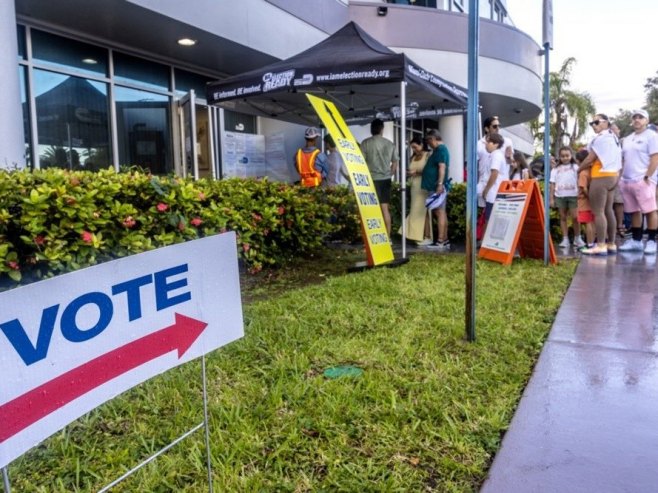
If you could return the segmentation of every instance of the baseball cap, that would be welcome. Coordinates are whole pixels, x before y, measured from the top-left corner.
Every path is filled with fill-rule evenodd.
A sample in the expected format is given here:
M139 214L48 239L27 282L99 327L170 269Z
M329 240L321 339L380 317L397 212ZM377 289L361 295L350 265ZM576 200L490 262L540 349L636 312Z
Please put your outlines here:
M648 113L646 110L640 109L636 109L638 110L633 110L631 116L637 115L641 115L643 118L647 118L648 120Z
M320 133L317 128L313 127L310 127L306 129L304 134L305 138L310 139L317 138L320 134Z

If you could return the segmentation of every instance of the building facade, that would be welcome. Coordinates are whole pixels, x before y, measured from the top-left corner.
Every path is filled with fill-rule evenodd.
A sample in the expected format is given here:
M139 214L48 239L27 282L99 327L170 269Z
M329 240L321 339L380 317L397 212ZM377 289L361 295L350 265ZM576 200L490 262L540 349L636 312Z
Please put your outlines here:
M293 181L292 156L303 137L299 127L276 120L244 115L206 105L204 84L287 58L323 40L351 19L392 50L406 52L417 64L465 87L467 74L467 0L366 1L350 0L137 0L9 0L0 7L1 36L6 48L0 58L4 72L18 77L3 77L0 104L6 115L0 126L0 167L58 167L93 170L107 167L140 166L155 173L213 177L269 174L267 161L280 161L270 174L276 179ZM498 115L511 133L517 147L531 154L531 141L518 125L539 115L541 103L541 60L537 43L511 25L509 15L502 0L480 0L481 27L480 92L483 116ZM453 154L453 163L464 162L464 119L461 115L414 122L410 127L411 132L438 126ZM366 136L366 126L353 130L358 139ZM458 182L462 177L458 165L450 172ZM392 123L386 130L392 138L399 138Z

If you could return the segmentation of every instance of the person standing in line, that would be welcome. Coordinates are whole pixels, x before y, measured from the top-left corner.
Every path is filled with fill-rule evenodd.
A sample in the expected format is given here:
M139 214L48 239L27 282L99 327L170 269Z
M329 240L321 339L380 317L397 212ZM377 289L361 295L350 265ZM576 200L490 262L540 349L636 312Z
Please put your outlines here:
M590 248L594 247L595 236L594 223L594 218L589 201L588 194L589 186L591 179L591 168L587 168L578 174L578 198L577 203L578 223L585 225L585 233L586 243L585 248ZM576 153L575 161L579 164L587 157L588 153L587 149L582 149Z
M591 248L585 248L581 252L586 255L605 255L617 253L617 247L615 243L616 227L616 220L613 209L614 188L619 178L619 171L621 167L621 149L619 141L610 128L609 118L604 114L597 114L590 123L596 134L588 146L588 155L579 166L579 172L591 166L591 179L589 191L589 200L595 222L597 244Z
M618 182L616 187L615 187L613 199L613 209L617 224L617 235L620 240L625 240L627 232L625 227L630 220L629 218L625 218L623 198L620 189L620 183ZM611 130L619 140L623 150L623 139L621 136L621 131L619 127L616 123L612 122L610 126Z
M433 209L433 213L437 220L437 241L428 247L443 250L449 250L447 214L446 208L447 204L447 197L446 180L448 179L449 159L449 153L447 148L443 143L442 138L438 130L434 129L430 129L427 133L425 139L432 152L422 172L421 188L425 190L430 194L446 194L446 198L441 205Z
M488 223L490 217L500 184L509 178L509 166L506 161L503 151L504 141L503 136L497 133L492 133L487 138L486 148L489 154L490 163L489 167L490 173L482 187L482 195L485 199L486 203L485 210L485 218Z
M318 149L316 145L317 138L321 135L316 127L310 127L305 130L305 146L297 150L295 157L295 167L300 176L300 184L304 187L316 187L321 185L323 179L327 178L328 168L327 156Z
M532 177L528 164L524 155L521 151L514 151L512 160L510 164L510 180L526 180Z
M409 169L407 173L409 179L411 194L411 201L409 213L406 219L407 223L406 235L408 240L415 241L418 246L427 246L432 244L429 221L427 219L428 214L425 205L425 201L428 195L428 191L421 189L421 179L424 167L429 157L430 153L425 150L421 136L415 135L410 142L410 147L412 151L412 155L409 161Z
M489 154L486 147L487 139L490 134L499 133L501 125L498 116L489 116L483 122L483 136L478 141L477 145L478 167L478 183L487 181L483 177L489 178L490 173L488 167L491 161ZM504 137L502 149L504 157L509 165L511 163L514 151L511 139ZM480 190L478 197L478 207L485 207L486 201L482 195Z
M371 124L371 136L362 141L360 147L371 175L380 205L387 233L390 241L391 229L391 219L389 206L391 193L391 178L396 174L399 161L399 156L396 147L393 142L383 137L384 123L381 119L374 119Z
M326 182L327 186L332 187L349 184L349 175L345 164L340 154L337 149L334 141L330 134L326 134L323 139L325 146L325 153L327 158L328 168L327 178Z
M571 216L574 235L574 247L579 248L585 246L580 233L580 225L578 221L577 203L578 191L578 169L571 148L567 147L561 147L558 155L559 161L557 165L550 174L550 207L557 207L560 218L560 225L563 237L559 245L561 248L568 248L571 246L568 233L568 217Z
M631 227L632 239L628 240L618 249L623 252L642 251L649 255L655 255L657 250L656 239L656 234L658 227L658 216L656 198L656 171L658 167L658 135L647 128L648 122L648 113L644 110L634 110L632 114L632 125L634 132L625 138L623 144L623 166L620 187L624 202L624 212L631 214ZM643 214L647 216L647 243L642 246L642 224Z

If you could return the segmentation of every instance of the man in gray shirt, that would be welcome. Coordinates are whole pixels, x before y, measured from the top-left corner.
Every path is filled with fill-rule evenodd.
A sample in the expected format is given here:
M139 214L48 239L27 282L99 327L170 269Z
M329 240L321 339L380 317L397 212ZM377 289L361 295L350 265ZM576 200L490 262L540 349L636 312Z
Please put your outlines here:
M389 209L391 190L391 178L397 171L399 160L399 156L394 143L382 136L384 128L384 122L379 119L374 119L371 124L371 137L364 140L361 144L361 150L365 159L371 175L380 205L387 232L390 240L391 230L391 219Z

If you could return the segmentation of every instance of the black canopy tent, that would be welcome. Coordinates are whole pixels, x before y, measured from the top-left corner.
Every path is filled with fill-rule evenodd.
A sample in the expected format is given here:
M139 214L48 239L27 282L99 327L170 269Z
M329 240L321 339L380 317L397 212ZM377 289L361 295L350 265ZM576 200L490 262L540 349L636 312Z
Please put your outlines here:
M400 119L401 135L406 135L406 118L420 118L464 113L467 97L465 89L426 70L413 62L403 53L395 53L368 34L354 22L350 22L334 34L311 48L287 59L238 75L208 84L207 89L207 102L242 113L278 119L298 124L317 125L319 119L304 94L309 93L332 100L348 123L364 123L375 117L385 120ZM401 177L403 188L406 181L406 153L404 139L400 139ZM405 257L406 221L406 195L403 190L402 202L403 252Z

